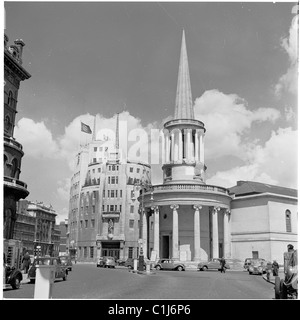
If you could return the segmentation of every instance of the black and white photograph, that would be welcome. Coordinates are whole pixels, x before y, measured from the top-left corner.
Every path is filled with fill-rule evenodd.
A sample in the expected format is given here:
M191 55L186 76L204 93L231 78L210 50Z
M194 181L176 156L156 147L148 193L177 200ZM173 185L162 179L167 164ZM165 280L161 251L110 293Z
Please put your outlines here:
M170 318L188 318L197 315L197 300L298 300L298 104L299 2L205 1L190 2L180 1L150 2L136 1L4 1L2 7L4 31L3 79L4 83L3 102L3 238L1 250L3 281L2 300L98 300L101 304L101 315L106 319L115 316Z

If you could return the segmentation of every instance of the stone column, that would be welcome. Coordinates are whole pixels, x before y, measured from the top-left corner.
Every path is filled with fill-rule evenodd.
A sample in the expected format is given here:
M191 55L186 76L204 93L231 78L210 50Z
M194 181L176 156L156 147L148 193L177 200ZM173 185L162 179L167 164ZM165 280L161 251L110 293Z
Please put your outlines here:
M198 128L195 133L195 162L199 162L199 135Z
M174 158L173 157L174 162L178 162L179 158L179 129L174 129L174 148L173 152Z
M170 163L170 136L169 132L167 132L167 136L166 143L167 146L166 147L167 151L166 156L166 162L169 163Z
M200 137L200 162L204 164L204 136L201 132Z
M179 149L178 160L181 164L182 163L183 157L183 145L182 136L182 132L183 131L179 130L179 136L178 134L179 144L178 142Z
M159 259L159 246L160 248L159 239L159 207L157 206L151 207L152 210L154 210L154 246L153 250L155 251L156 255L156 259Z
M212 249L213 253L213 258L219 258L219 246L218 227L218 212L220 211L220 207L214 207L212 213L212 233L213 239L212 243L213 247Z
M179 207L179 205L174 204L176 205L171 205L170 207L173 211L173 217L172 234L173 238L172 243L172 258L175 259L179 259L178 240L179 242L178 221L178 214L177 210Z
M191 129L187 129L187 157L186 157L189 163L190 162L192 161L192 144Z
M231 252L230 248L231 246L230 239L229 228L230 210L228 209L226 209L224 213L224 219L223 224L224 222L224 231L223 229L224 235L224 254L225 259L231 257Z
M173 130L171 133L171 159L169 159L173 162L174 162L175 156L175 151L174 153L175 145L175 134Z
M143 249L144 257L147 257L147 213L145 209L143 211L142 217L143 221L142 232L143 245Z
M195 211L194 214L194 261L199 261L200 259L201 246L200 241L200 211L202 207L203 206L198 205L194 205L193 207Z

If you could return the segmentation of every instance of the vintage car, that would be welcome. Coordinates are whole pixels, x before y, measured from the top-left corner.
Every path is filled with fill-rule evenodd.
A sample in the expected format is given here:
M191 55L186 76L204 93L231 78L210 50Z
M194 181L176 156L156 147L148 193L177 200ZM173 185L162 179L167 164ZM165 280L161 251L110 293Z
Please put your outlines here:
M266 273L267 266L267 262L263 259L252 259L250 265L248 267L248 271L250 275L255 274L261 275L265 273Z
M71 260L70 256L66 255L63 255L59 257L61 261L62 265L66 266L68 270L68 271L72 271L72 268L73 264Z
M128 268L129 269L133 269L134 267L134 259L132 258L128 258L125 262L124 266ZM147 270L146 269L147 264L145 260L143 262L143 270ZM137 258L137 269L139 266L139 261Z
M197 268L199 271L212 270L221 270L220 258L214 258L208 261L204 261L199 263L197 267ZM230 267L228 263L225 263L225 267L226 269L230 269Z
M101 256L97 262L97 267L111 268L115 268L116 264L115 258L110 256L103 256L102 258Z
M23 276L21 272L18 268L12 267L4 263L3 266L3 288L5 289L9 288L18 289L20 288L21 282L23 278Z
M290 252L284 252L284 278L282 279L278 276L275 277L275 299L298 299L298 257L297 250Z
M182 263L176 262L172 259L160 259L154 266L155 269L158 270L170 270L185 271L186 268L184 264Z
M67 280L68 270L66 266L61 263L60 257L39 257L34 260L34 261L28 272L28 278L30 282L31 283L35 283L36 275L36 266L39 265L54 265L55 267L55 279L60 279Z

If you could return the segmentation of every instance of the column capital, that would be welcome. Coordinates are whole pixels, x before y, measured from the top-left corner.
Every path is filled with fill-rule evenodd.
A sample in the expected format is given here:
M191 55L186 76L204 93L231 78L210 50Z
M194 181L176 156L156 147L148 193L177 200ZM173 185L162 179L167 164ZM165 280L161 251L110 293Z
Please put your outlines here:
M176 211L179 207L179 205L175 204L174 205L170 205L170 208L174 211Z
M219 207L213 207L213 213L218 213L216 212L220 211L221 208Z
M152 210L156 211L155 212L159 211L159 206L152 206L151 209Z
M225 215L230 216L231 212L231 210L230 209L226 209L225 211Z
M202 206L200 205L193 205L193 209L197 211L198 211L202 209Z

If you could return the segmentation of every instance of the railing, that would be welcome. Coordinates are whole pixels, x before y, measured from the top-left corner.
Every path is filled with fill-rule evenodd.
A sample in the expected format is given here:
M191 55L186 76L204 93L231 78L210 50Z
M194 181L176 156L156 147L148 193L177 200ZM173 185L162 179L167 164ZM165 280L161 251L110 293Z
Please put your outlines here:
M17 185L22 187L26 189L27 189L27 185L26 183L14 178L8 177L5 176L4 179L5 182L9 182L11 184L16 186Z
M198 120L194 119L174 119L176 120L171 120L167 121L164 125L165 127L170 125L185 124L188 122L191 124L199 126L200 124L203 128L204 127L204 123Z
M197 191L198 190L204 191L215 192L221 193L229 195L229 193L228 189L221 187L210 185L187 184L171 184L169 185L161 185L153 186L153 191L166 191L170 190L172 191L185 190L189 191L189 190L193 191L193 190Z
M14 147L16 147L21 150L23 149L22 145L13 139L14 138L4 136L4 141L5 143Z

